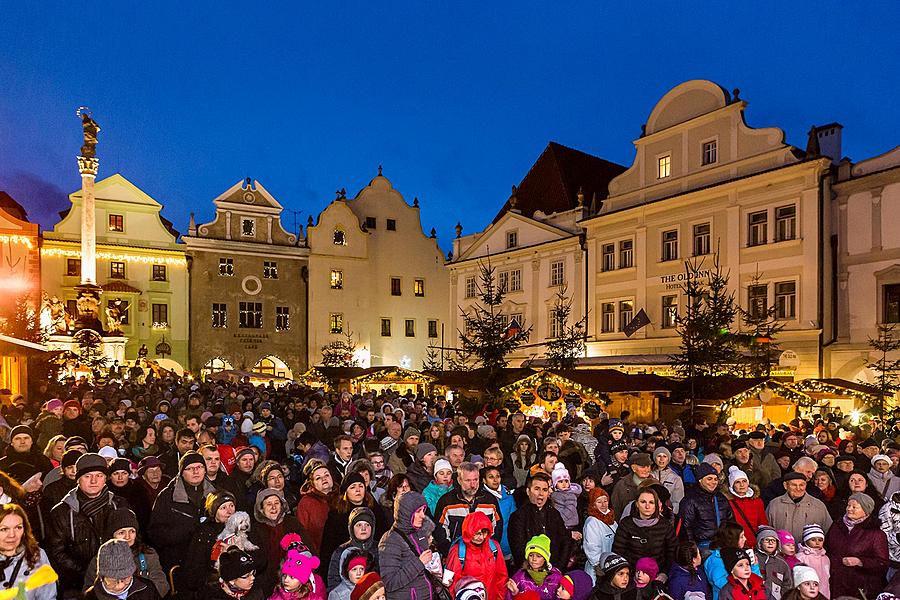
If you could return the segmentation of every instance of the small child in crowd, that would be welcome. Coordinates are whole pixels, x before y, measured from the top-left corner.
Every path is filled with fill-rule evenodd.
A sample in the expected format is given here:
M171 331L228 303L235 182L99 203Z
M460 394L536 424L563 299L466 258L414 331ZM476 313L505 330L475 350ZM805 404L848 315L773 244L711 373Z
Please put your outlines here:
M564 464L559 461L554 468L552 474L553 491L551 497L554 506L560 514L566 527L571 533L573 539L577 541L582 539L582 534L577 529L579 525L578 499L583 489L579 484L571 482L570 475Z
M659 567L655 559L648 557L642 557L636 561L634 578L639 600L653 600L661 595L665 591L661 583L656 580L659 573Z
M796 543L792 534L786 530L778 530L777 533L781 548L781 552L789 567L792 569L800 562L796 555Z
M426 503L431 514L434 514L439 498L452 489L453 473L453 469L449 462L445 458L440 458L434 464L434 478L425 488L422 493L426 500Z
M557 600L585 600L591 595L593 588L593 581L585 571L579 569L570 572L560 580L560 583L557 589Z
M630 576L630 568L627 560L617 554L611 552L603 555L600 560L598 568L598 582L592 596L596 600L637 600L637 592Z
M767 525L759 526L757 534L757 544L755 553L762 577L763 577L767 596L771 600L781 600L788 590L793 587L791 569L779 552L780 541L778 535L774 529Z
M803 542L799 547L799 551L797 555L800 564L805 565L814 569L818 580L818 591L827 598L831 597L829 581L830 577L830 560L824 548L824 529L818 524L812 523L804 526L803 531ZM800 585L795 581L795 586Z
M365 573L368 565L368 556L366 552L357 548L349 547L343 551L340 560L340 576L341 580L340 584L330 591L328 595L328 600L350 600L351 594L356 585Z
M553 566L550 561L550 538L543 534L536 535L527 543L525 552L526 558L525 564L509 580L507 584L508 589L507 600L524 592L533 591L538 593L540 600L554 600L557 595L557 589L562 578L562 574L559 569Z
M815 570L808 566L800 565L794 569L793 574L796 586L787 592L784 597L784 600L827 600L827 596L823 595L821 591L821 583Z
M321 563L317 557L304 554L294 549L290 549L281 567L281 575L279 583L269 597L269 600L326 600L326 586L321 578L315 571Z
M767 600L763 578L752 572L750 559L746 550L739 548L722 548L720 554L725 567L729 573L726 584L722 588L719 594L719 600Z

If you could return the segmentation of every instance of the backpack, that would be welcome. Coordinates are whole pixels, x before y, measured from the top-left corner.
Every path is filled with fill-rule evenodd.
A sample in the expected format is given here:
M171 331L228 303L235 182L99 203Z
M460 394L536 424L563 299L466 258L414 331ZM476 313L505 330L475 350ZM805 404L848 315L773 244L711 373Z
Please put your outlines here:
M464 570L466 551L466 545L464 541L460 539L457 546L457 554L460 564L460 572L461 574ZM492 538L488 538L489 546L496 562L498 556L498 549L495 542Z

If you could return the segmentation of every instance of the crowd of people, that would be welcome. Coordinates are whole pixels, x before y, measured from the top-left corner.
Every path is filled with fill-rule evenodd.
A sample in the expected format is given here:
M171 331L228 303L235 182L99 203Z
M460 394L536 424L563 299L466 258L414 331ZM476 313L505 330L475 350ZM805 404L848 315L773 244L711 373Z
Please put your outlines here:
M733 423L709 426L704 418L637 424L627 412L586 420L573 405L543 421L498 409L465 415L446 400L386 391L379 393L322 392L296 384L279 387L167 377L138 382L112 380L99 387L83 381L59 389L43 388L32 399L0 393L0 563L5 589L17 588L31 600L63 598L133 599L300 600L751 600L890 599L900 594L900 420L883 423L874 417L861 425L829 416L738 429ZM58 576L56 584L35 584L35 573L49 564Z

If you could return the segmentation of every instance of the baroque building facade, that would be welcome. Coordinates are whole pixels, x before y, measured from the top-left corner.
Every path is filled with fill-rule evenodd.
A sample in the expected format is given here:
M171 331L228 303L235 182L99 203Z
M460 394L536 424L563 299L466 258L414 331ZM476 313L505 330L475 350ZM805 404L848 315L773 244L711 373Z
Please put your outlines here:
M41 263L40 254L39 228L38 224L29 222L27 213L23 207L5 192L0 192L0 282L0 319L10 317L15 309L18 301L27 299L32 308L39 308L41 291L40 272Z
M238 182L214 200L215 219L197 226L192 213L187 236L183 236L190 267L191 370L205 375L224 370L240 370L289 379L301 374L306 368L308 250L302 239L284 229L281 222L282 206L259 182L248 178Z
M356 347L354 358L359 366L398 366L409 369L421 369L430 345L439 345L447 318L448 276L434 230L427 236L422 229L418 198L410 205L380 172L352 199L342 192L306 227L309 246L309 327L308 352L310 365L322 364L322 347L351 335Z
M119 326L125 339L125 360L132 361L145 351L147 358L158 362L161 367L180 373L188 367L188 273L184 246L178 242L179 233L161 215L162 205L120 174L115 174L95 183L96 209L97 282L101 288L101 321L106 332ZM69 194L71 206L61 214L61 220L43 235L41 251L41 281L45 295L58 297L64 304L71 320L76 318L76 290L81 278L81 246L82 190ZM113 325L104 315L113 307L118 313L117 325Z

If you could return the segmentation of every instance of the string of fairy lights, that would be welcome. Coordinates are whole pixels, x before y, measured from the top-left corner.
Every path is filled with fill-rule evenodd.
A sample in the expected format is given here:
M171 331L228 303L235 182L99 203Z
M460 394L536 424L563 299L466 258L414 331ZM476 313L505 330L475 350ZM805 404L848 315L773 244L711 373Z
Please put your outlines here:
M98 249L96 253L96 259L115 261L125 261L134 263L151 265L154 264L164 264L168 266L187 266L187 259L183 256L170 256L148 255L128 252L116 251L116 252ZM50 257L81 258L81 254L80 250L67 248L46 247L41 249L42 256Z

